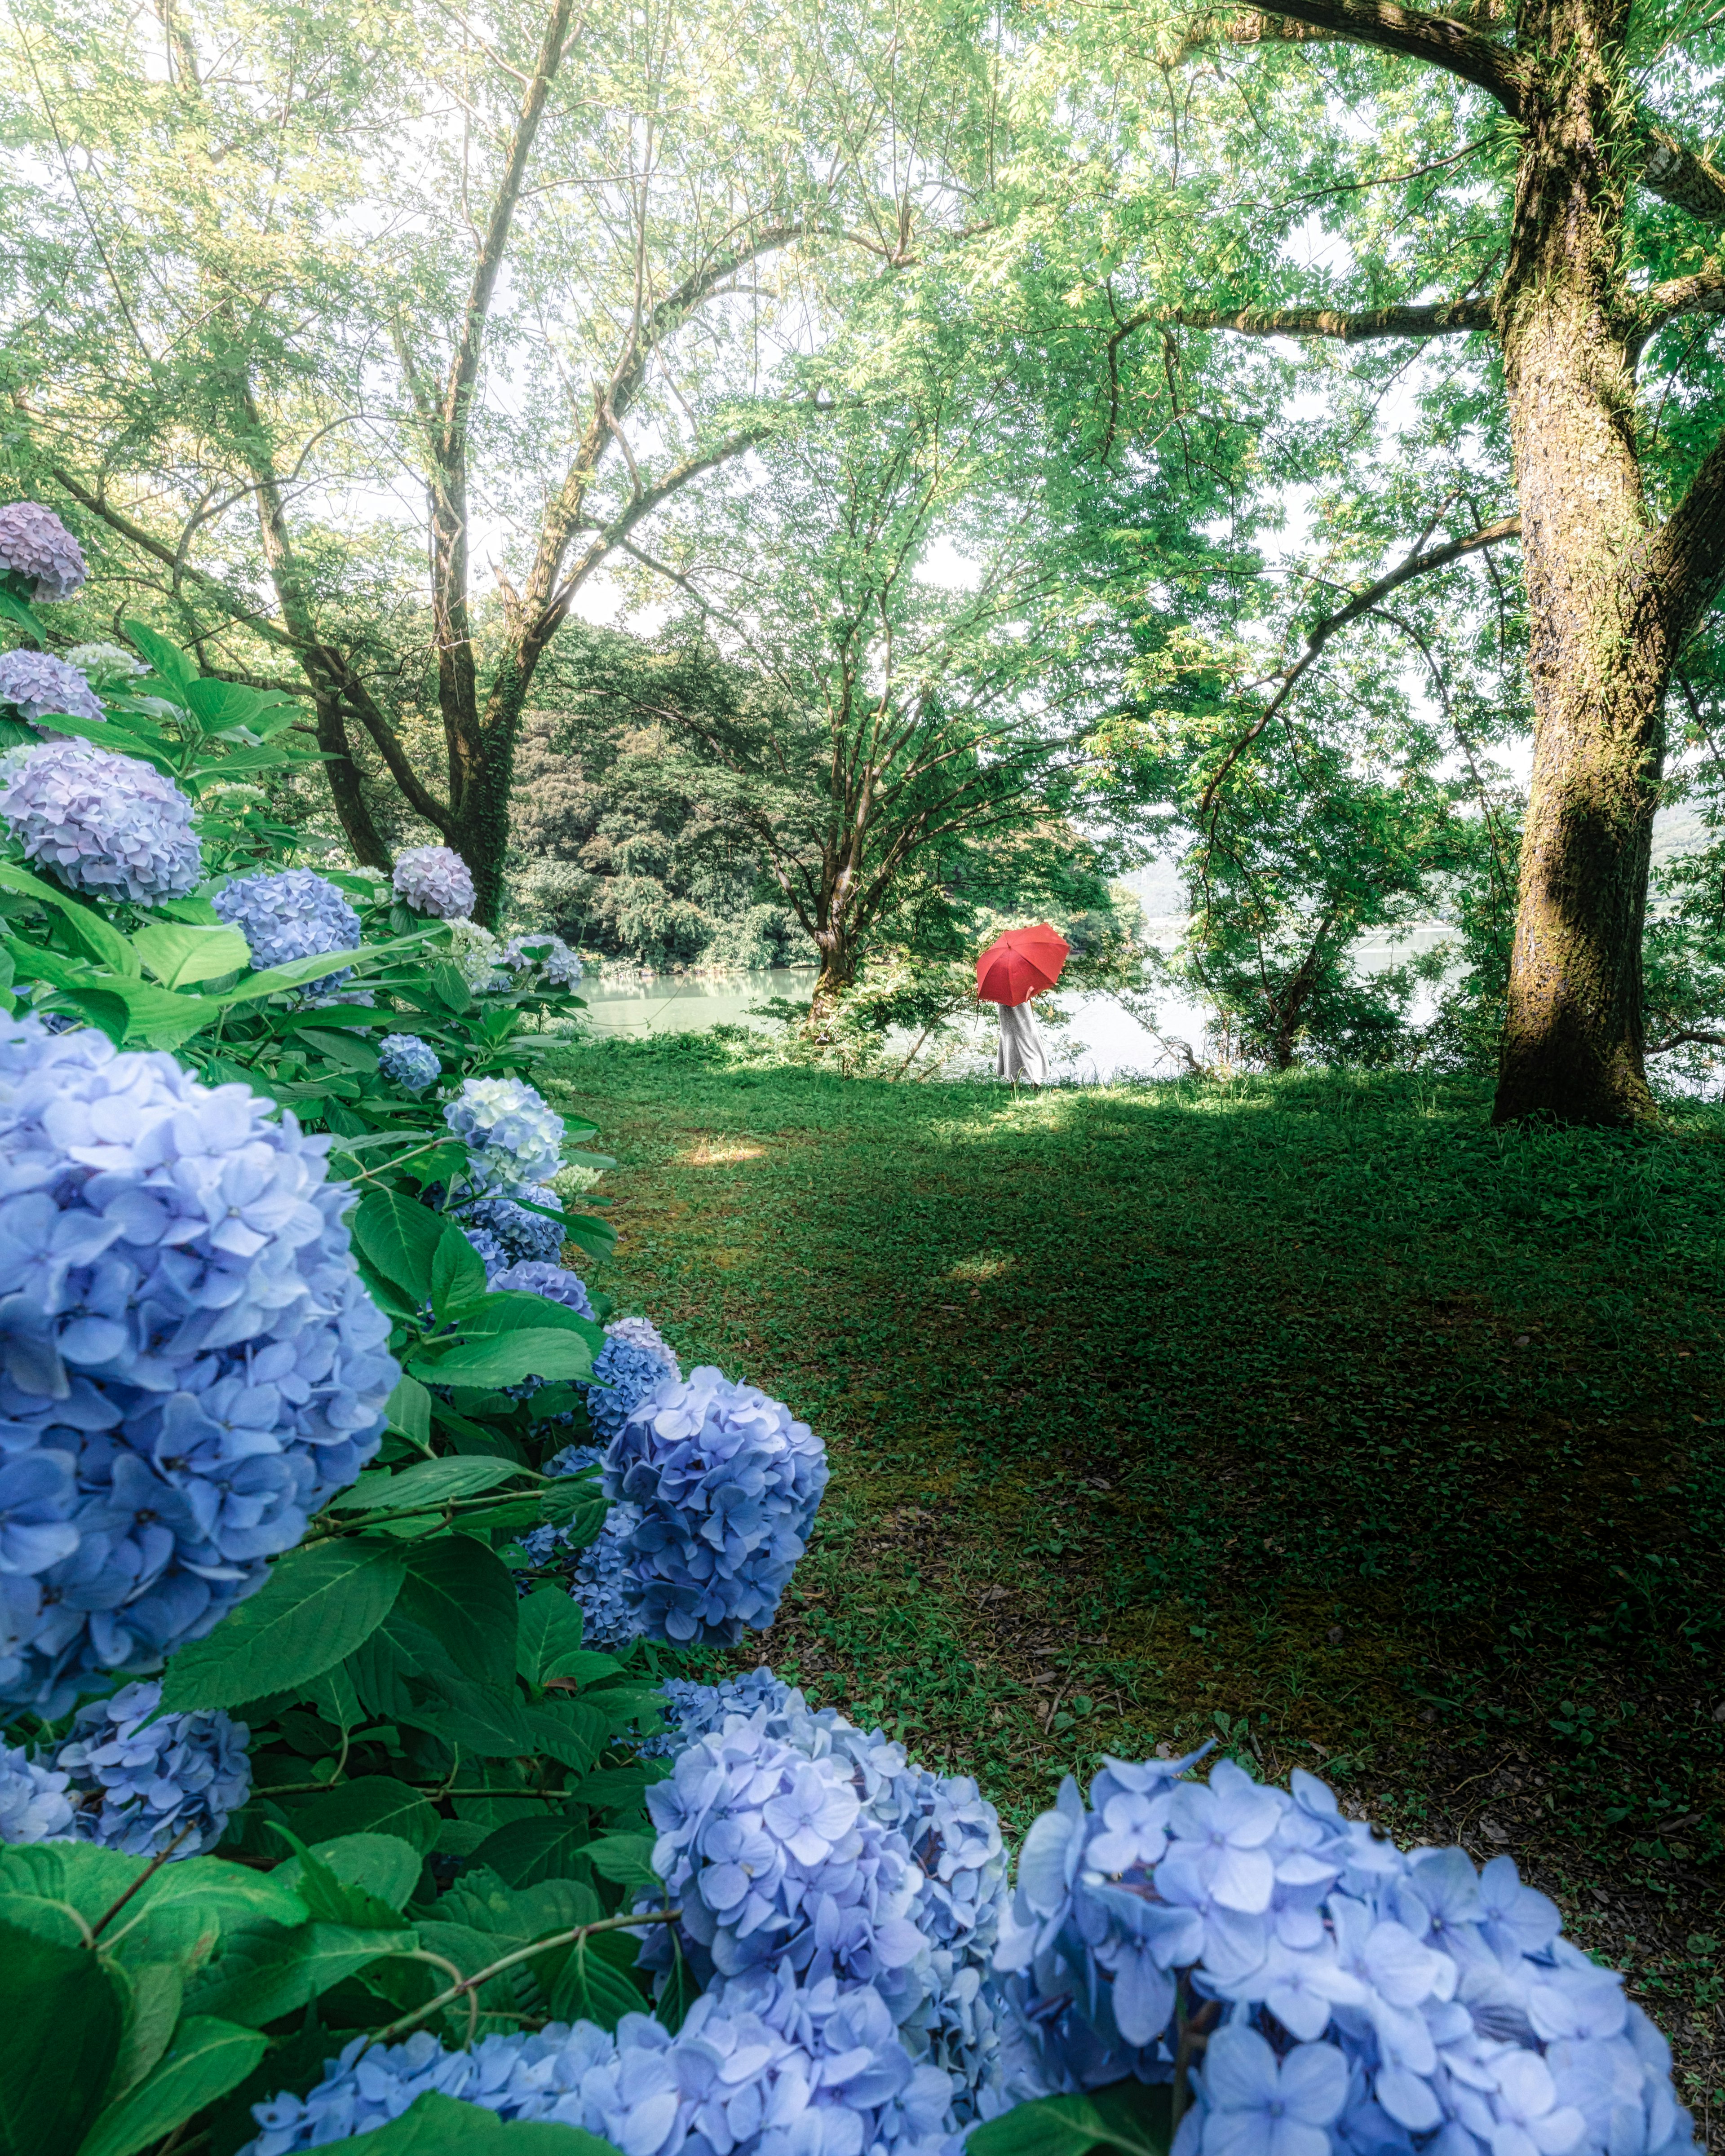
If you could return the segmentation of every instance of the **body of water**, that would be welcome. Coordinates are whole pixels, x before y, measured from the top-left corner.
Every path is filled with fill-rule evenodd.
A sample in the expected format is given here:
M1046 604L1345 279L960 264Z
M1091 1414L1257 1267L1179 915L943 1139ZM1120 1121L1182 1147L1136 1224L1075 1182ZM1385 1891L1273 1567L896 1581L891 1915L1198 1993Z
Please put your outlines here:
M588 1007L585 1024L601 1039L703 1029L721 1023L765 1027L749 1010L775 998L807 1001L815 977L813 968L768 969L742 974L588 978L579 990ZM1131 1074L1173 1074L1186 1067L1178 1043L1201 1052L1206 1014L1171 995L1159 998L1153 1031L1107 995L1079 994L1059 997L1056 1006L1068 1021L1044 1027L1058 1074L1095 1083ZM1450 932L1431 925L1394 941L1361 944L1353 955L1362 970L1373 973L1408 960L1445 940ZM992 1007L983 1007L959 1053L945 1065L955 1075L993 1063L998 1027ZM1179 923L1148 922L1151 941L1173 942ZM930 1052L925 1048L913 1069L924 1068ZM915 1038L906 1034L901 1046L908 1055Z

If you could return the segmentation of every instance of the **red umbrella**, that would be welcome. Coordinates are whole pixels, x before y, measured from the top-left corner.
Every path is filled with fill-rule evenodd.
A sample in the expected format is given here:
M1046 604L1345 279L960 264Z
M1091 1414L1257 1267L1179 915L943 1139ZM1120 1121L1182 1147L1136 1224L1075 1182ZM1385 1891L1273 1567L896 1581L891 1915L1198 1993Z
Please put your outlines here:
M1010 1008L1023 1004L1039 990L1055 986L1069 952L1069 944L1046 922L1004 932L977 961L978 998Z

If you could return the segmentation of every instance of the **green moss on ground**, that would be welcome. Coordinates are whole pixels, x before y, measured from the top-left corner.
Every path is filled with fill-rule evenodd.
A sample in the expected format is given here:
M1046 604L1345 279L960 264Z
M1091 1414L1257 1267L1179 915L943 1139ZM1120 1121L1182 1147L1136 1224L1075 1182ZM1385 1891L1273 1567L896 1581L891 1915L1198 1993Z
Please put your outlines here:
M827 1436L834 1481L785 1615L755 1651L817 1696L900 1732L925 1759L973 1773L1018 1825L1102 1755L1216 1736L1271 1778L1306 1763L1403 1840L1461 1840L1481 1860L1505 1848L1563 1904L1575 1936L1634 1974L1678 2046L1690 2097L1705 2112L1725 2082L1717 2004L1725 1967L1725 1401L1719 1295L1725 1247L1725 1117L1698 1109L1659 1135L1497 1132L1471 1082L1317 1076L1043 1093L836 1080L803 1071L729 1071L695 1044L577 1050L558 1065L565 1098L603 1125L621 1247L607 1286L661 1322L686 1360L714 1360L788 1400Z

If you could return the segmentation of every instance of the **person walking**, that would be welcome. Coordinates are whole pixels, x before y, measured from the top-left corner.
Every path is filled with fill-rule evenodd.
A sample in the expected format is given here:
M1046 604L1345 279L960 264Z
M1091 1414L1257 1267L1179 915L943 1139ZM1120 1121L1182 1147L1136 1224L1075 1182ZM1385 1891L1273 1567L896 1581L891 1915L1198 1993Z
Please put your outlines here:
M1005 932L977 962L978 1000L995 1002L999 1009L999 1040L996 1075L1012 1082L1048 1083L1049 1070L1046 1046L1030 1009L1031 1000L1056 983L1070 947L1048 923L1040 923L1028 928Z

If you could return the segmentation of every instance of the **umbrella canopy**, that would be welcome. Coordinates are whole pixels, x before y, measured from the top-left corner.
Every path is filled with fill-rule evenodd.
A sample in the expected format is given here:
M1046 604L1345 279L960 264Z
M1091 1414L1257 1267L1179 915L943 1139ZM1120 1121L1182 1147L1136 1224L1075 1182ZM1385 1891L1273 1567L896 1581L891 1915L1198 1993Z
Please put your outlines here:
M1070 947L1050 925L1045 922L1004 932L976 962L978 998L1010 1008L1024 1004L1037 991L1055 984Z

